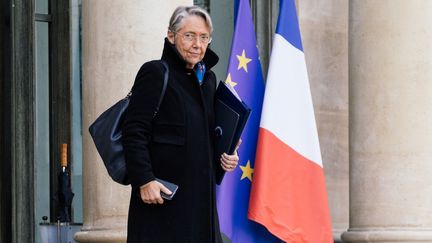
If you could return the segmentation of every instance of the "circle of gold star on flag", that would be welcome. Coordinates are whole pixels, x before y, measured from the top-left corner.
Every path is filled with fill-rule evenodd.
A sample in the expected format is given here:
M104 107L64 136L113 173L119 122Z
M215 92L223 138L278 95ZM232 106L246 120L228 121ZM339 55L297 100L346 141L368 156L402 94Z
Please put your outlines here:
M246 166L240 166L240 168L242 171L242 175L240 180L245 179L243 178L248 178L251 182L252 180L252 175L254 171L254 169L250 167L250 162L248 159Z
M225 81L225 83L229 84L232 88L233 87L237 85L237 83L233 81L232 81L230 73L229 73Z
M239 62L238 69L239 71L242 67L247 73L247 64L253 60L251 59L246 57L246 54L244 49L241 56L237 55L236 56Z

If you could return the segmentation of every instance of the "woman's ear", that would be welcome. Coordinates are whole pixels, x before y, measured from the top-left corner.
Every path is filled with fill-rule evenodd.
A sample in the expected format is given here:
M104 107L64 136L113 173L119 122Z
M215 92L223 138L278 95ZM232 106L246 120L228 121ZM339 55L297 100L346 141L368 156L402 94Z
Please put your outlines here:
M167 37L170 43L173 44L174 44L174 32L173 32L170 30L168 30L167 33Z

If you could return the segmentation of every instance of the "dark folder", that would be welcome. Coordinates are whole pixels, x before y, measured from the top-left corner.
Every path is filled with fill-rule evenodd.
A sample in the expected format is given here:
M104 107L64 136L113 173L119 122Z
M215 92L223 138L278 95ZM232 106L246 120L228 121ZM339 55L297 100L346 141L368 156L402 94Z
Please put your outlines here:
M216 167L216 183L220 184L224 176L225 172L220 165L220 156L224 153L233 154L238 141L244 129L251 112L251 110L225 83L221 81L219 84L215 94L215 125L216 123L215 132L215 145Z

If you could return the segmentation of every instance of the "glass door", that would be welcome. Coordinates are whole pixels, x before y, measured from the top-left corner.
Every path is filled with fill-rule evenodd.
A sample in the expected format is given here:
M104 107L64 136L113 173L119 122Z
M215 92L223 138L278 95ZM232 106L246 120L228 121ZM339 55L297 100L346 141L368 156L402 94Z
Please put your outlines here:
M82 223L82 150L81 93L80 50L80 0L34 0L34 51L35 115L34 134L35 138L34 149L34 185L35 190L34 199L35 242L41 242L39 226L41 222L50 223L57 222L59 215L59 203L57 192L59 187L58 176L62 170L60 163L61 157L61 145L66 142L68 150L67 157L68 165L67 170L74 195L71 208L68 212L72 223Z
M35 157L34 169L35 191L34 197L35 211L35 234L36 242L40 242L40 236L39 223L42 222L42 218L46 216L46 220L50 220L50 208L51 204L50 195L50 109L50 102L49 83L50 79L49 70L49 25L51 21L51 16L48 7L48 0L35 0L35 7L34 40L34 60L35 98Z

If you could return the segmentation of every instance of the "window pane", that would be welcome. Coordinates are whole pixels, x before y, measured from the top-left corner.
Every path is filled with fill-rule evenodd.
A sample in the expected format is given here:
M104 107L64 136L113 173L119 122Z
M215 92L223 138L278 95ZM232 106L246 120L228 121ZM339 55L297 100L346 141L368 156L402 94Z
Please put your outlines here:
M35 13L44 14L49 14L48 9L49 11L48 6L48 0L35 0Z
M50 216L50 175L49 177L50 165L49 120L49 72L48 23L44 22L35 22L35 81L36 85L35 96L35 103L36 109L35 120L36 118L35 127L35 183L36 187L35 200L35 223L36 227L35 231L36 235L36 242L40 242L40 236L39 223L42 222L42 216Z
M72 186L75 196L72 203L73 211L73 220L75 223L79 223L83 222L82 193L82 134L81 99L81 73L80 66L81 68L80 57L81 53L80 46L80 18L81 0L71 0L71 48L72 52L71 56L72 60L72 77L71 81L72 95L72 166Z
M194 0L194 5L198 6L208 11L209 13L210 11L209 4L209 0Z

